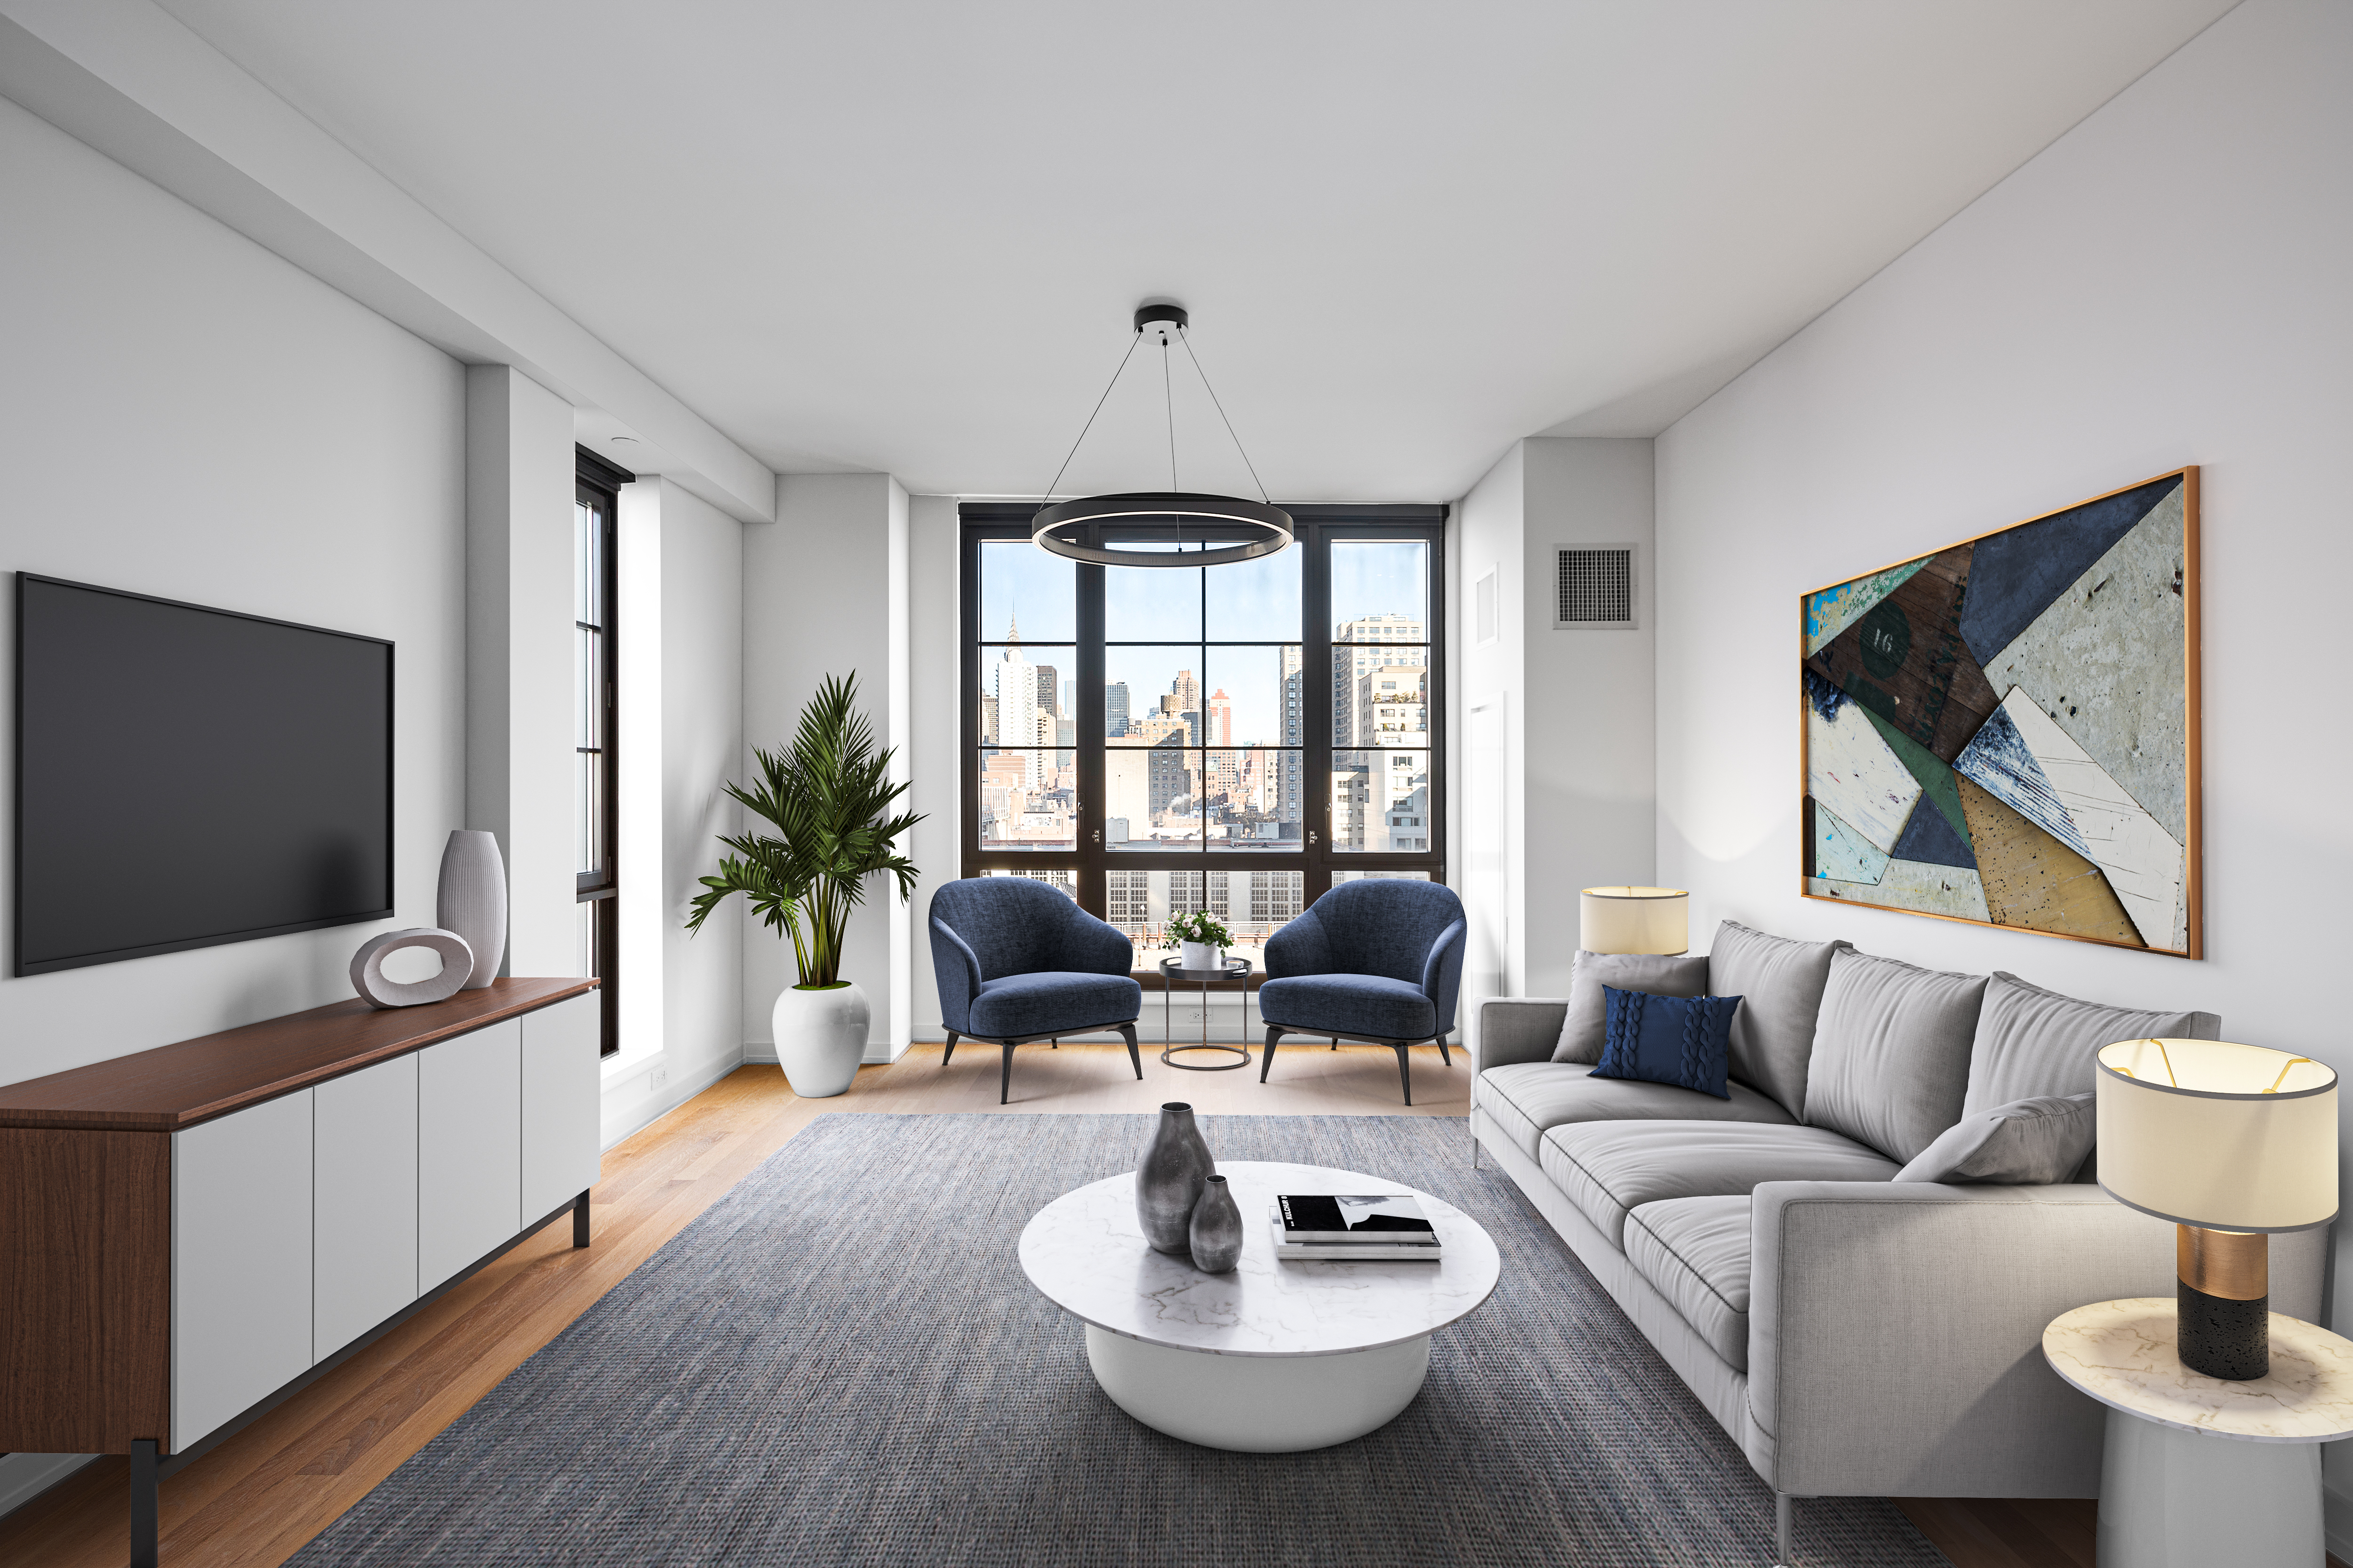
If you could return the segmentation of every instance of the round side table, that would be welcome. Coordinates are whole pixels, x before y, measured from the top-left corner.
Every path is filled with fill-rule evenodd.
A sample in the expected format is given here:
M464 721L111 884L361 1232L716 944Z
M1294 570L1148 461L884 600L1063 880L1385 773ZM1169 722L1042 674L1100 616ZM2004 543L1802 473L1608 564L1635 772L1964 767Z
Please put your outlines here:
M1244 1034L1248 1037L1250 986L1252 966L1248 959L1228 957L1218 970L1185 970L1182 956L1160 960L1158 966L1164 984L1164 1039L1171 1034L1173 983L1198 984L1203 1000L1201 1040L1198 1043L1166 1045L1158 1058L1163 1064L1186 1070L1231 1070L1247 1066L1250 1058L1247 1047L1209 1043L1208 997L1211 985L1238 982L1241 992ZM1177 1052L1228 1052L1238 1059L1207 1063L1192 1063L1175 1059Z
M2319 1445L2353 1436L2353 1342L2313 1324L2275 1313L2270 1314L2271 1371L2264 1379L2246 1382L2221 1381L2185 1369L2176 1351L2176 1302L2161 1297L2114 1300L2079 1308L2052 1321L2042 1336L2045 1359L2063 1379L2108 1407L2097 1531L2099 1568L2189 1568L2227 1563L2243 1568L2314 1568L2325 1556Z

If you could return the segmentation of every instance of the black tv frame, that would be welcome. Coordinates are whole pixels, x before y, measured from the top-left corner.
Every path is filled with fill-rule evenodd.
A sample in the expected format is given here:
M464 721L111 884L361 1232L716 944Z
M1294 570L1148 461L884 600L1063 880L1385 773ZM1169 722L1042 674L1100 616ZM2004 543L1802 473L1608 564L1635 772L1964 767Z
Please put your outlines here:
M18 571L15 595L13 754L12 764L11 965L13 977L23 977L291 933L382 920L393 916L393 906L336 916L26 963L23 956L25 705L25 584L38 583L377 645L385 649L385 758L384 836L388 883L396 877L396 648L393 640L46 575Z

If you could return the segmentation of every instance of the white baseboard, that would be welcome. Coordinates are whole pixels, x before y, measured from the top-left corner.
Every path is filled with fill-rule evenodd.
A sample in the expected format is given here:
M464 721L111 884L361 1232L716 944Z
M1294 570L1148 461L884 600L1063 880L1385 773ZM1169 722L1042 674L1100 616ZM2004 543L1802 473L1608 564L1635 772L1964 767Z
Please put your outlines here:
M889 1065L900 1059L906 1052L906 1047L894 1047L884 1042L871 1042L860 1060L860 1065ZM748 1064L776 1065L778 1059L774 1044L770 1042L750 1042L743 1047L743 1060Z
M600 1148L608 1149L649 1126L744 1065L739 1058L723 1058L690 1076L677 1077L640 1100L632 1093L661 1063L649 1061L643 1069L607 1086L600 1119Z
M26 1503L100 1456L87 1455L14 1453L0 1457L0 1515L4 1515Z

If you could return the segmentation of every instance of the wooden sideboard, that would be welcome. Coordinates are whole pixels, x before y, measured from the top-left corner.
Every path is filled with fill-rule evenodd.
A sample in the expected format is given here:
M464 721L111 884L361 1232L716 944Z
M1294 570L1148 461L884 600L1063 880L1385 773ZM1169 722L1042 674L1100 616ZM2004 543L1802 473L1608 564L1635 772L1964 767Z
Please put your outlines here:
M587 1246L588 1190L599 1172L598 998L590 979L505 979L437 1005L378 1011L357 999L0 1088L0 1451L130 1454L132 1463L132 1563L155 1561L155 1482L433 1296L568 1210L577 1246Z

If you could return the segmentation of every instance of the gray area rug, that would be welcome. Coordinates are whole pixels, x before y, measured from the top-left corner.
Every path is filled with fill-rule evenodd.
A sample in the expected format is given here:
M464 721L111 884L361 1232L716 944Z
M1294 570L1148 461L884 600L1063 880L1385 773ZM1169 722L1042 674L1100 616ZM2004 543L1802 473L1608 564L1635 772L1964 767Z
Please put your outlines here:
M1736 1447L1503 1175L1472 1170L1461 1121L1400 1117L1204 1117L1204 1133L1219 1157L1315 1163L1390 1176L1455 1203L1491 1231L1503 1254L1503 1283L1482 1309L1435 1337L1426 1388L1398 1421L1362 1440L1303 1455L1247 1456L1199 1448L1142 1427L1100 1393L1086 1365L1082 1326L1040 1298L1018 1269L1015 1241L1030 1214L1066 1190L1134 1167L1155 1123L1145 1115L826 1115L814 1122L292 1559L303 1568L334 1565L732 1564L1174 1565L1758 1565L1772 1562L1772 1498ZM1798 1504L1799 1562L1937 1568L1947 1560L1883 1500L1817 1500Z

